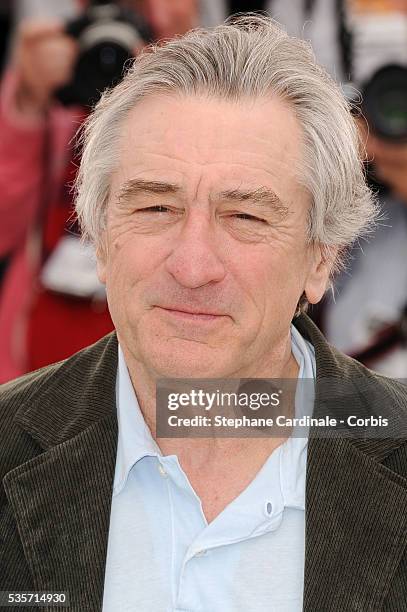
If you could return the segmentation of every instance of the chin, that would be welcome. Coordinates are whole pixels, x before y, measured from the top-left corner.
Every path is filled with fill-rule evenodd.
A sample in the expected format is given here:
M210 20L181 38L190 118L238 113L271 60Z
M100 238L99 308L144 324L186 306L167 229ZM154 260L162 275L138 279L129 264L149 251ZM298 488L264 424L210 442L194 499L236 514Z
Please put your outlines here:
M165 348L162 346L156 346L152 351L150 348L148 359L154 371L161 377L176 378L219 378L225 375L226 368L224 367L218 351L212 349L206 345L200 345L195 342L181 340L184 347L177 347L171 342L167 343Z

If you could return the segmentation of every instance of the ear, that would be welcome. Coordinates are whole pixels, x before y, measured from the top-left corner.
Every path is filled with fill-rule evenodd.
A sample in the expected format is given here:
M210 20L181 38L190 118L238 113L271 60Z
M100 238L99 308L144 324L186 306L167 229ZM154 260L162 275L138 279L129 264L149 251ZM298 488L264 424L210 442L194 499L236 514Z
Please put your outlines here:
M309 303L314 304L318 303L322 298L328 286L330 275L337 253L337 248L324 248L320 245L311 245L311 264L304 288L305 294Z
M105 233L100 237L100 238L98 243L96 247L97 273L99 280L102 284L106 284L107 270L107 246Z

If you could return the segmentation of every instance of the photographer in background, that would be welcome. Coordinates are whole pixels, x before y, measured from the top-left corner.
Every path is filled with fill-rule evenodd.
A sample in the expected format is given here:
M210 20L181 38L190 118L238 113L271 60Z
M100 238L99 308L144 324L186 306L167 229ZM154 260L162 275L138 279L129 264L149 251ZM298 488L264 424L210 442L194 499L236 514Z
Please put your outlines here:
M353 36L352 63L353 82L363 92L362 111L365 117L359 117L358 123L370 178L377 192L383 212L382 221L369 241L356 245L350 254L348 270L337 279L334 294L326 297L320 315L320 326L331 342L366 365L386 375L403 378L407 376L406 326L407 304L407 159L407 2L391 0L384 1L352 0L351 5L353 12L349 21Z
M82 103L79 90L89 88L90 78L77 79L86 62L78 63L85 55L76 37L67 33L67 28L77 32L79 27L53 18L24 20L17 31L12 57L1 84L0 103L0 129L2 136L0 146L0 259L7 258L9 262L0 291L0 382L5 382L23 373L64 358L109 332L112 328L104 290L97 279L93 254L81 244L76 226L72 219L72 198L71 187L79 161L71 141L89 111ZM150 37L142 23L143 17L149 20L149 29L154 38L170 37L177 33L181 34L199 23L196 0L173 2L170 8L158 0L127 1L115 3L124 9L131 9L141 27L134 33L132 55L136 55ZM114 51L109 46L102 57L108 69L115 59ZM78 2L78 10L86 11L88 2Z

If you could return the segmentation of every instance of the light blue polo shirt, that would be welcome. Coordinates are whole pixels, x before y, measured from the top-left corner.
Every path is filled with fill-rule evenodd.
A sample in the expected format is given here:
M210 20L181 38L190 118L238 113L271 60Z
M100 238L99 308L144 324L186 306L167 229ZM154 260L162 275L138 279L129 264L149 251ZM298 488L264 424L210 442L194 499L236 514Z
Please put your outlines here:
M302 611L303 593L305 518L305 486L307 438L291 438L273 451L253 480L209 525L202 511L201 502L180 465L176 455L163 456L142 416L131 382L120 347L116 389L119 432L106 566L103 612L290 612ZM299 377L315 378L315 359L313 346L291 326L292 351L299 365Z

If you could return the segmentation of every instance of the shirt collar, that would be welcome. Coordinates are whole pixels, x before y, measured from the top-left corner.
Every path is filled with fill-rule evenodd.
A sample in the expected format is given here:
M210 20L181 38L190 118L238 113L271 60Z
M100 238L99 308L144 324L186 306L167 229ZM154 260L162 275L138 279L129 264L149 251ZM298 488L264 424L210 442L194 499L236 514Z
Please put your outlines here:
M117 495L124 488L130 471L134 464L145 456L162 456L161 451L154 439L149 428L144 419L130 377L125 361L122 349L119 344L118 351L118 364L116 384L116 398L118 425L118 443L113 495Z

